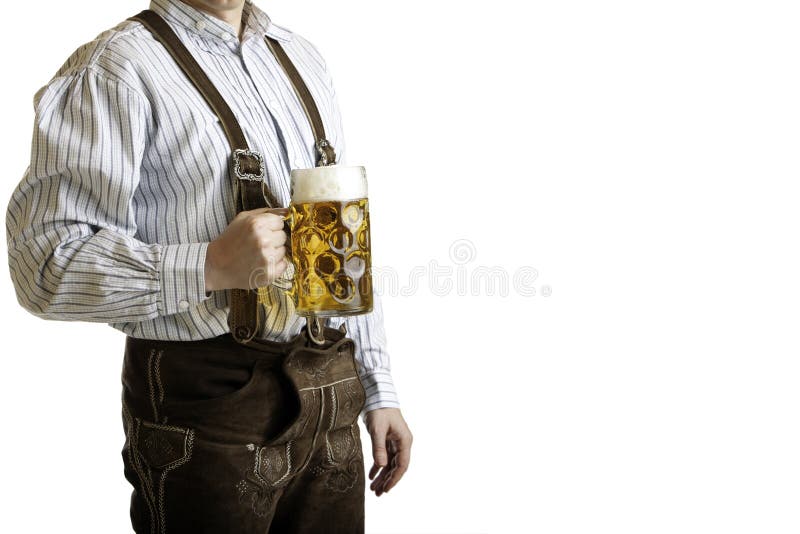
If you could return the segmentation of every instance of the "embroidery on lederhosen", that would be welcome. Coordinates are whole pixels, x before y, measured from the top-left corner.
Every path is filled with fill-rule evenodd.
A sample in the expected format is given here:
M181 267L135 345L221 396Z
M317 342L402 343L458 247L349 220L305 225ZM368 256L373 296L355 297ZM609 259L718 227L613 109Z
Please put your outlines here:
M275 502L275 496L279 488L285 486L292 477L292 440L280 446L262 447L253 448L255 451L253 468L247 471L244 478L239 481L236 485L239 495L239 503L248 501L255 514L261 517L265 517L272 513Z
M326 474L325 485L330 490L341 493L349 491L354 486L363 467L363 455L359 445L357 420L353 421L348 413L347 420L352 421L348 426L337 427L337 417L340 407L339 399L336 393L336 384L322 387L321 392L329 391L332 407L329 420L328 428L325 432L325 456L323 461L313 467L311 471L317 478ZM350 404L352 400L348 393L347 410L353 409Z
M254 451L253 462L245 471L243 477L236 485L239 495L239 502L248 504L256 515L263 517L273 513L277 492L290 483L298 473L305 469L311 458L314 450L321 421L319 415L324 409L324 403L321 397L318 407L316 390L302 393L311 397L301 404L306 406L301 411L299 418L289 427L289 435L303 437L307 439L288 439L280 443L261 446L247 444L248 450ZM308 427L312 419L316 420L316 428ZM307 429L314 433L309 440Z

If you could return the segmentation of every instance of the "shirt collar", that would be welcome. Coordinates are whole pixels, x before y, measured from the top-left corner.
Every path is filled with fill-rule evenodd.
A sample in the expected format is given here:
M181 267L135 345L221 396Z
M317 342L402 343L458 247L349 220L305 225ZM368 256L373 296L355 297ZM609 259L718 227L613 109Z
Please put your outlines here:
M188 30L205 38L227 41L238 40L233 27L226 22L179 0L151 0L149 8L171 22L176 23ZM245 0L242 13L243 37L250 32L260 36L266 35L282 42L291 41L291 32L272 23L267 14L254 4L252 0Z

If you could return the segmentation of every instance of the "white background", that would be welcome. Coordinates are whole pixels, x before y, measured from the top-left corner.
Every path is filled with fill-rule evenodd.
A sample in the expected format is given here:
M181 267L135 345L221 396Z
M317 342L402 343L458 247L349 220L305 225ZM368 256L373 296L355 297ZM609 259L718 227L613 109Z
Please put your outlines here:
M411 469L401 483L385 497L367 496L368 533L795 533L800 531L799 316L798 196L800 124L800 14L791 1L575 1L543 2L258 0L274 21L309 38L327 59L340 98L350 162L369 169L375 268L394 269L399 284L383 291L393 372L405 415L415 435ZM2 532L128 532L130 487L123 477L119 378L124 336L106 325L41 321L18 307L4 260L0 280L3 330L0 392ZM47 1L12 3L4 7L3 55L2 208L28 164L33 116L32 97L76 47L148 5L141 1ZM499 289L458 287L458 275L470 281L485 266L497 275L539 272L503 295ZM451 291L430 287L431 262L450 270ZM411 272L421 277L417 288L408 286Z

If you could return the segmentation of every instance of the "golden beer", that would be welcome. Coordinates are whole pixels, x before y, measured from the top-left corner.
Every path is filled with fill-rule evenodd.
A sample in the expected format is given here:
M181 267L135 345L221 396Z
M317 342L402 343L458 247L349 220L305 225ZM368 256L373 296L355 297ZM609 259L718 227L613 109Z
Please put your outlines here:
M294 271L292 286L298 315L341 316L366 313L372 310L371 248L366 176L363 167L332 166L292 170L292 200L290 206L290 253Z
M300 313L313 313L320 316L332 316L364 313L372 310L372 294L368 202L366 198L343 201L326 201L292 204L290 210L292 219L291 248L292 261L295 267L295 290L297 297L296 310Z

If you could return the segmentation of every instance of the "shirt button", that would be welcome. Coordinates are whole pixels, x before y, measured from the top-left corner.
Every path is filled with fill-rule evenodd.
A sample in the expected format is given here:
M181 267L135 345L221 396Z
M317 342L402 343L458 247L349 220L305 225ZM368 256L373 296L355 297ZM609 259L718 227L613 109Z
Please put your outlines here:
M228 41L232 39L233 37L232 35L226 32L224 32L220 34L220 36L223 40Z
M305 168L305 161L301 158L297 158L294 163L295 163L295 168L301 169L299 168Z
M201 31L205 29L206 27L206 22L203 20L198 20L195 24L196 28Z
M185 300L180 300L178 304L179 305L179 309L184 311L189 309L189 302Z

